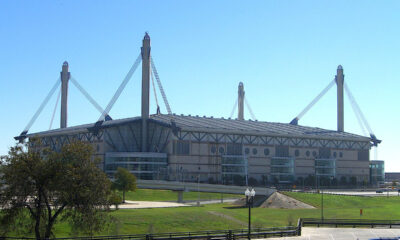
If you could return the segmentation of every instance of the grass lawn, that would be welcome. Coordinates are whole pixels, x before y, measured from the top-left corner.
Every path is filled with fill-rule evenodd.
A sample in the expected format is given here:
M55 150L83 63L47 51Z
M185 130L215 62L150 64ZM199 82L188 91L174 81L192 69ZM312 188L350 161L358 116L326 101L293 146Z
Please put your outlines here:
M147 201L177 201L178 196L177 193L171 190L162 190L142 189L138 189L134 192L126 192L126 200ZM222 197L225 199L239 198L243 197L242 195L232 194L209 193L205 192L183 192L183 201L190 200L197 200L200 194L200 200L218 200ZM120 194L122 198L122 191Z
M381 197L368 197L348 196L332 195L324 194L324 218L360 218L360 209L363 209L363 214L362 219L391 219L400 220L400 197L392 196L388 198L383 196ZM321 207L321 194L300 193L292 192L285 192L285 194L319 208ZM320 213L319 216L315 216L320 218ZM320 209L318 209L319 213Z
M247 228L248 213L248 209L244 208L234 208L229 204L211 204L198 207L167 208L159 209L126 209L115 211L111 213L118 221L108 230L98 235L124 234L130 234L185 231L212 230L227 229ZM363 219L400 219L400 197L367 197L345 196L330 195L324 194L324 218L360 218L358 209L363 208ZM286 192L286 194L300 200L317 207L316 209L278 209L256 208L252 208L252 223L253 227L266 227L296 225L299 217L308 217L319 218L321 213L320 207L321 199L321 194L313 194ZM56 237L65 237L70 236L70 229L67 223L60 223L56 224ZM159 200L163 193L153 194L153 199ZM140 199L148 200L150 197Z
M115 217L116 221L108 230L97 234L98 235L136 234L146 233L190 231L197 231L215 229L234 229L241 228L241 225L233 221L209 213L208 211L219 209L222 206L214 205L213 206L199 207L164 208L150 209L139 209L135 210L131 209L121 209L116 211L112 211L111 215ZM56 226L56 237L65 237L70 236L70 226L66 223L58 223Z

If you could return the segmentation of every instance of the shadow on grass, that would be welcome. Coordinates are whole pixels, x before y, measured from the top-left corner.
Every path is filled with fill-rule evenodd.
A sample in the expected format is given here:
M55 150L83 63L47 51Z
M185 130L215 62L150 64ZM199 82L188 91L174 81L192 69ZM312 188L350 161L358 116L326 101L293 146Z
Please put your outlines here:
M222 208L226 209L236 209L247 208L247 206L227 206Z

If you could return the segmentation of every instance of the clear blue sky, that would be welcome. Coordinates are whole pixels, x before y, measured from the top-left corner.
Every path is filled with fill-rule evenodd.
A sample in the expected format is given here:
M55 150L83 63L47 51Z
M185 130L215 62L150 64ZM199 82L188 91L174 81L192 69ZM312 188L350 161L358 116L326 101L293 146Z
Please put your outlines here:
M63 61L69 61L71 73L101 105L105 107L140 52L141 41L145 31L149 32L152 42L152 53L173 112L204 116L229 117L237 94L237 86L240 81L244 82L246 96L257 118L262 121L289 122L333 79L338 65L343 65L346 81L353 93L377 137L383 140L378 150L378 158L386 160L386 171L400 171L400 161L398 152L400 88L400 1L394 1L222 1L53 1L4 1L0 2L0 155L6 154L8 148L14 144L13 137L21 132L59 76ZM333 88L299 123L303 125L336 129L336 88ZM137 71L110 113L114 119L140 115L140 71ZM71 84L69 99L69 126L98 121L99 114ZM54 95L50 102L29 132L34 132L48 129L56 99ZM362 134L348 101L345 98L345 131ZM59 127L59 113L58 109L53 127ZM153 98L151 113L156 112ZM372 150L371 159L375 156Z

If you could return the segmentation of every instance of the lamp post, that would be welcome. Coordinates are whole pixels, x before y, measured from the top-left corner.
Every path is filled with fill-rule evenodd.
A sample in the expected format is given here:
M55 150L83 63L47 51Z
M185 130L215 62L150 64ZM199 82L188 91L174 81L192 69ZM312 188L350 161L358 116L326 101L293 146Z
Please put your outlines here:
M251 207L252 207L255 194L256 194L254 189L249 190L249 188L247 188L245 192L246 199L246 203L248 207L249 212L248 217L248 239L251 239Z

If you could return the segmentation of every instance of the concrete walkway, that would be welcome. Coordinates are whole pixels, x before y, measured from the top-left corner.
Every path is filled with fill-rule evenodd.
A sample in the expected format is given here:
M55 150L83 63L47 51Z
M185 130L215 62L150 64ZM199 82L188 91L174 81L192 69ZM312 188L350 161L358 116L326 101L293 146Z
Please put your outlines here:
M126 203L124 204L118 205L119 209L134 209L153 208L158 208L177 207L187 207L192 205L190 205L181 203L169 202L164 202L144 201L132 201L126 200ZM115 208L114 204L111 208L114 209L116 209Z
M118 207L121 209L132 209L153 208L158 208L177 207L182 207L197 206L197 201L189 201L184 203L168 202L143 201L134 201L126 200L126 204L120 204ZM221 203L221 200L201 200L199 205ZM238 199L224 199L223 202L226 203L230 203L235 201ZM114 205L110 208L115 209Z
M358 240L381 239L400 239L400 229L376 228L322 228L304 227L302 230L302 236L296 237L269 238L267 240L285 240L283 239L292 240L328 240Z
M221 203L221 200L200 200L200 205L211 204L216 204ZM222 203L231 203L236 201L239 199L224 199ZM197 205L197 201L195 200L193 201L186 201L185 204L187 204L195 206Z

